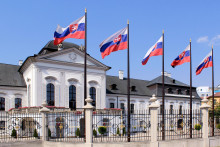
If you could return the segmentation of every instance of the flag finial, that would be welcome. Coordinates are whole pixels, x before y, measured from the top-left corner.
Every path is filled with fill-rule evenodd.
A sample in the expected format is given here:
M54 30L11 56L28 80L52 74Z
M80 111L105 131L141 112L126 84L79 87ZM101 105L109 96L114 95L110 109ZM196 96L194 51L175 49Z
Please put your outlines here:
M164 28L162 32L164 35Z
M212 45L212 50L213 48L213 43Z
M190 41L191 43L191 39L190 37Z
M127 20L127 24L129 24L129 20Z
M85 13L87 13L87 8L85 8Z

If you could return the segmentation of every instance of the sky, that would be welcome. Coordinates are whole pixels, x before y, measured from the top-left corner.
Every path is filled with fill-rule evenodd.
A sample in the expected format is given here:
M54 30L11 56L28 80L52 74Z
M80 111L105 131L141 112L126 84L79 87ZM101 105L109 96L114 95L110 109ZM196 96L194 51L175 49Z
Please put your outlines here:
M53 40L53 35L58 23L63 27L67 26L72 22L84 15L84 9L87 8L88 37L87 52L93 57L99 61L113 68L106 74L118 76L118 70L124 70L125 78L127 75L127 50L117 51L102 59L99 47L100 43L114 33L127 26L127 20L129 20L130 26L129 32L130 36L130 77L136 79L151 80L161 75L162 67L162 56L151 57L145 67L141 63L142 59L150 47L161 37L163 28L165 33L164 43L165 65L165 71L171 74L172 78L188 84L190 83L189 78L189 63L185 63L175 68L170 67L171 62L186 48L191 37L192 41L192 56L193 86L211 86L212 82L211 72L211 68L204 69L200 75L196 76L195 72L196 68L207 54L211 51L212 43L214 47L214 58L215 86L220 85L220 76L218 76L220 72L220 58L217 58L220 54L220 10L219 12L220 1L216 0L209 1L207 0L165 0L159 0L155 1L145 0L112 0L108 1L104 0L82 0L78 1L74 0L40 0L36 1L24 0L15 1L9 0L5 0L1 2L0 16L1 20L0 26L1 30L1 54L0 63L12 64L17 65L19 60L24 60L29 56L36 54L46 45L48 41ZM75 43L79 45L84 44L84 40L70 39L64 41Z

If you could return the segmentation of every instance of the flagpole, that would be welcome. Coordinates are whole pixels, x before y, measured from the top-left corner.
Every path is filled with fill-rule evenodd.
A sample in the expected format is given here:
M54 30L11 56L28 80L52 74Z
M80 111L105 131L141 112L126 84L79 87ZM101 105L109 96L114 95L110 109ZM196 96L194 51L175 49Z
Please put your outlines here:
M164 115L165 111L165 103L164 98L165 94L164 85L164 29L162 34L163 38L163 42L162 40L163 44L163 47L162 45L163 49L162 62L162 111L163 109L162 114L162 140L165 140L165 113Z
M127 136L128 134L127 139L127 141L130 142L130 66L129 51L129 19L127 22L127 32L128 30L127 37L128 37L127 40L128 40L127 43L127 50L128 48L127 53L127 100L128 114L127 118L128 124L128 129L127 133L128 131Z
M191 46L191 38L190 40L190 138L192 138L192 61Z
M213 54L213 44L212 47L212 108L213 112L212 121L212 136L214 136L214 61L213 57L214 59Z
M85 40L84 44L85 48L84 46L84 105L86 105L85 99L87 98L87 10L85 7L85 37L84 42ZM85 111L84 114L84 123L86 127ZM86 130L84 127L84 134L86 140Z

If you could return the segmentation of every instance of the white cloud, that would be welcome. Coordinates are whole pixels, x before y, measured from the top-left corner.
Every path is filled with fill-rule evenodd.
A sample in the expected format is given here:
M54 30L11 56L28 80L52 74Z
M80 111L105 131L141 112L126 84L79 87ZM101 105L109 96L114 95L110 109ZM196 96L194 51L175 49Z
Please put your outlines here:
M197 43L202 43L210 41L208 40L208 36L202 36L204 37L200 37L197 39Z
M220 44L220 35L216 35L216 36L212 38L209 44L210 45L219 46Z

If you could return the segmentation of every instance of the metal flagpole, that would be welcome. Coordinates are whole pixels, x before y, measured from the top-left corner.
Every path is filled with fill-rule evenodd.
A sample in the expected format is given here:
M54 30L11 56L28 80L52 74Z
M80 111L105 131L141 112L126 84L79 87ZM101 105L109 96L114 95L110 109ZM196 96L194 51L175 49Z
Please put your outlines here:
M162 114L162 140L165 140L165 113L164 115L165 111L165 103L164 98L165 94L164 85L164 29L162 35L163 36L162 40L163 39L162 43L163 41L163 47L162 45L163 49L162 62L162 111L163 109Z
M84 45L84 105L86 105L85 99L87 98L87 10L85 7L85 37L84 42L85 40ZM86 128L85 130L86 123L85 114L85 110L84 112L84 125L85 123L84 128L85 131L83 132L85 133L84 135L86 140Z
M192 138L192 61L191 46L191 38L190 40L190 138Z
M214 61L213 57L214 59L213 54L213 44L212 47L212 108L213 112L212 121L212 136L214 136Z
M128 48L127 53L127 101L128 113L127 118L128 124L127 128L128 126L127 141L130 142L130 63L129 59L130 61L129 56L129 19L127 22L127 32L128 30L127 37L128 37L127 40L128 38L127 45L127 50Z

